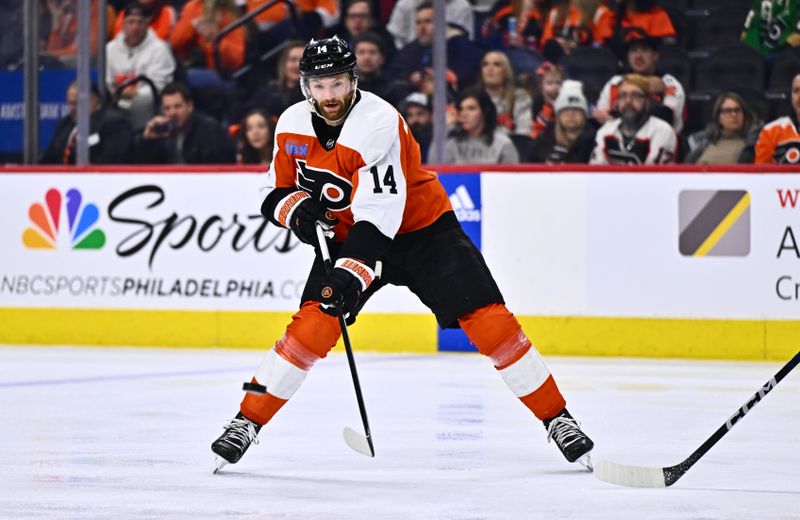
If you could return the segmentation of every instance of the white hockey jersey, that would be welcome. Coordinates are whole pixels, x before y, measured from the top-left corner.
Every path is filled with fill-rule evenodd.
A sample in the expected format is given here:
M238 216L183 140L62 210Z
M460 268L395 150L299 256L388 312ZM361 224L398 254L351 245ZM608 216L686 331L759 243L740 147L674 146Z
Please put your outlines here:
M405 121L393 106L371 92L359 91L360 98L353 107L342 126L338 138L321 144L312 123L312 112L308 101L297 102L284 112L277 123L273 159L268 173L273 187L280 188L292 187L304 190L334 213L340 222L334 229L338 241L343 241L355 222L365 220L377 227L383 235L392 238L397 234L418 230L431 224L445 212L452 209L447 195L435 173L422 169L419 147Z
M615 119L607 122L598 130L595 140L595 145L589 164L614 164L631 165L654 164L670 164L674 162L677 151L677 140L675 132L669 124L651 115L631 139L625 139L619 128L622 119Z
M673 76L669 74L665 74L661 78L665 85L665 89L662 104L670 109L673 114L673 128L678 135L682 131L687 114L686 111L686 95L684 89L679 81ZM623 79L623 75L615 75L606 83L601 92L597 101L596 107L603 110L610 111L616 102L618 88Z

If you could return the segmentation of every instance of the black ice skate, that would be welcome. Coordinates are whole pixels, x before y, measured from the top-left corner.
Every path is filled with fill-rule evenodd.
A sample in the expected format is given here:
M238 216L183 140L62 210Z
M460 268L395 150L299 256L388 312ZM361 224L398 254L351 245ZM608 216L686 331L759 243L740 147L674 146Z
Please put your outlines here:
M554 417L543 421L545 427L548 431L548 443L552 439L569 462L578 462L591 471L593 469L589 452L593 449L594 443L586 434L581 431L579 423L573 418L565 408Z
M252 442L258 444L257 436L262 426L251 421L245 417L240 411L233 420L225 426L225 430L221 436L213 442L211 446L212 452L216 454L216 467L213 473L216 473L228 463L233 464L239 461Z

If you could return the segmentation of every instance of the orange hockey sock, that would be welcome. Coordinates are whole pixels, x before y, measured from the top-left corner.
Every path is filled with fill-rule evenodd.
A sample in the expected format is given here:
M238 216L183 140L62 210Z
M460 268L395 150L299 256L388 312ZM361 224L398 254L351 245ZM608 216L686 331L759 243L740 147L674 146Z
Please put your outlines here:
M541 420L551 418L564 408L566 403L547 367L538 352L527 337L513 314L503 304L490 304L460 318L459 323L469 338L482 354L490 358L513 393Z
M304 380L308 372L316 361L325 357L337 342L340 332L337 319L320 311L317 302L306 302L294 316L284 335L267 353L255 373L251 381L267 387L267 393L263 395L246 394L240 406L242 414L251 420L262 425L267 423L298 389Z

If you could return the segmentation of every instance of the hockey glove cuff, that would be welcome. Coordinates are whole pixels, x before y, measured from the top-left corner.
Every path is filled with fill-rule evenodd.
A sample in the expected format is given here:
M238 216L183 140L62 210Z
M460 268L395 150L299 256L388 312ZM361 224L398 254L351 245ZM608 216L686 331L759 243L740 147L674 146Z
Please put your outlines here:
M336 315L336 306L340 306L345 318L349 317L357 308L360 296L370 285L375 277L374 270L366 264L356 259L345 257L337 260L334 268L320 286L319 296L321 311L331 315Z
M317 244L316 223L319 222L328 229L332 228L338 221L335 216L318 202L313 200L307 192L299 190L290 193L281 199L276 205L273 217L281 226L290 228L301 241L308 244Z

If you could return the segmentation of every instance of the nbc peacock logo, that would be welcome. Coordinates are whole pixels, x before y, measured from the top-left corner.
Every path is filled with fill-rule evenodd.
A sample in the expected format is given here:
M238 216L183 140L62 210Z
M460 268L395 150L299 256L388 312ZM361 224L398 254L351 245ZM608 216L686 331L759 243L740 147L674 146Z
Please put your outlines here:
M37 202L29 206L28 215L33 226L25 229L23 235L23 243L27 248L40 249L56 249L59 235L60 227L67 223L71 249L100 249L104 246L106 239L105 233L100 229L96 227L100 214L98 207L93 203L84 204L81 192L74 188L68 190L65 199L59 190L52 188L46 192L44 204ZM66 209L66 223L62 222L63 209Z

